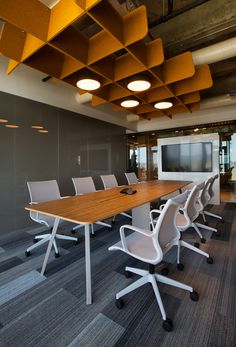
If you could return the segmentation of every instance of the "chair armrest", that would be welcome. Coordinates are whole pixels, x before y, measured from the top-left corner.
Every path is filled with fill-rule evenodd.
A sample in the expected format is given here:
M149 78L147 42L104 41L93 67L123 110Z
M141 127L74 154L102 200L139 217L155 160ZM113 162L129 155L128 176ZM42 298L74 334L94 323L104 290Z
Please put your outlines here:
M141 229L137 227L129 225L124 225L120 227L120 236L122 244L123 247L126 252L129 252L127 247L125 233L125 229L134 231L139 233L147 237L152 237L153 235L153 233L151 231L143 229Z

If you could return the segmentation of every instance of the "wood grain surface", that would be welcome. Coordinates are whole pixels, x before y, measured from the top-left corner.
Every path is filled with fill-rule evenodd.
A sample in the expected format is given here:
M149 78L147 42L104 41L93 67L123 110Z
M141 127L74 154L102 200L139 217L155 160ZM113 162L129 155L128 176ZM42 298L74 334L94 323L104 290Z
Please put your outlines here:
M157 181L144 182L128 186L126 187L131 187L137 191L136 194L130 195L121 194L120 191L126 186L120 186L116 188L90 193L85 195L75 196L64 199L45 202L34 205L30 205L26 206L25 210L33 211L60 218L67 221L83 224L91 224L99 220L105 219L125 211L139 206L157 199L163 196L182 188L191 182L184 181L156 180Z

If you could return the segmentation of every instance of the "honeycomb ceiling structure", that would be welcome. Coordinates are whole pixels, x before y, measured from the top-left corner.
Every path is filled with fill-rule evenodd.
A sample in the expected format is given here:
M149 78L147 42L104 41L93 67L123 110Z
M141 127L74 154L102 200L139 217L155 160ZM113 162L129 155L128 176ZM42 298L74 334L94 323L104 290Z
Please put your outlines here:
M213 86L209 65L194 66L191 52L184 53L165 60L162 42L160 38L150 41L144 40L148 33L147 15L145 6L141 6L128 13L122 14L110 0L61 0L54 7L50 9L38 0L0 0L0 17L5 21L0 40L0 53L10 59L7 73L11 73L21 63L36 69L50 76L76 86L77 81L83 76L89 76L98 80L101 84L100 88L92 92L92 105L95 106L107 103L113 104L113 110L119 110L123 109L120 105L122 101L130 97L134 98L139 101L139 105L130 109L131 112L147 119L165 115L170 116L177 113L192 112L199 109L200 101L200 95L199 91ZM143 92L132 92L127 87L128 80L141 73L151 84L151 88ZM160 110L155 108L154 104L161 101L170 101L173 105L170 109ZM83 23L90 23L95 30L89 32ZM80 90L81 95L86 91Z

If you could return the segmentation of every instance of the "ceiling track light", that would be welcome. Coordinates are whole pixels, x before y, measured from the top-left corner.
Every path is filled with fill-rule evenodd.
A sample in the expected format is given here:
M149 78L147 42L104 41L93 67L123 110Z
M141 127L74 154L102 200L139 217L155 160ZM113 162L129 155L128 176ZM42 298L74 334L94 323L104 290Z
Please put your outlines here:
M160 109L167 109L172 107L173 105L173 103L168 101L164 101L166 102L157 102L154 106L155 108Z
M92 91L97 89L100 88L101 84L99 81L93 78L88 78L88 77L86 78L82 78L76 83L78 87L79 88L88 91Z
M139 101L135 99L127 99L123 100L120 104L122 107L127 108L131 108L135 107L139 105Z
M127 86L128 89L135 92L139 92L147 90L151 87L151 84L146 76L141 75L137 75L130 78L129 79Z

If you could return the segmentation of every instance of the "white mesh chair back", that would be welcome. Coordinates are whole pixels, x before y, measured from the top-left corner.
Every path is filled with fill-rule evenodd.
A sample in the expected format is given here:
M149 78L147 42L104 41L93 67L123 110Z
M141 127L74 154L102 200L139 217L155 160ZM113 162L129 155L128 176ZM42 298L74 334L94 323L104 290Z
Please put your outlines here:
M173 199L169 199L165 205L159 217L155 227L153 233L157 233L158 241L159 244L162 250L163 250L173 243L171 242L173 241L180 238L180 235L176 225L176 217L180 206L178 202Z
M112 175L101 175L102 183L103 181L104 189L106 189L113 188L118 186L118 183L114 174L110 174Z
M136 184L138 183L138 179L135 173L136 172L128 172L130 173L125 173L125 174L128 184Z
M61 199L59 188L56 180L50 180L48 181L43 181L27 182L31 203L38 203L46 201ZM55 219L52 217L46 216L46 215L35 212L30 211L30 217L35 221L48 227L52 227L54 223Z
M183 193L179 194L176 196L170 199L172 200L176 203L181 206L185 204L187 200L189 195L190 195L190 191L188 190L184 191Z
M211 180L208 187L209 201L214 197L214 193L213 186L215 181L218 177L218 175L214 175L216 176L213 176L210 178Z
M203 189L205 183L203 182L199 184L194 186L191 191L185 204L184 208L186 211L186 213L191 222L192 222L198 217L199 213L199 209L197 205L197 201L199 196L200 191Z
M210 197L208 192L209 188L210 183L211 185L212 177L209 177L207 181L206 180L203 188L200 192L199 197L200 204L201 204L203 208L207 205L209 201L209 197Z
M72 179L74 186L76 194L76 195L87 194L85 193L95 192L96 190L92 177L91 176L89 177L82 177L72 178Z
M30 195L31 203L37 203L47 201L60 199L61 198L59 188L56 180L48 180L50 181L45 181L27 182L28 189Z

